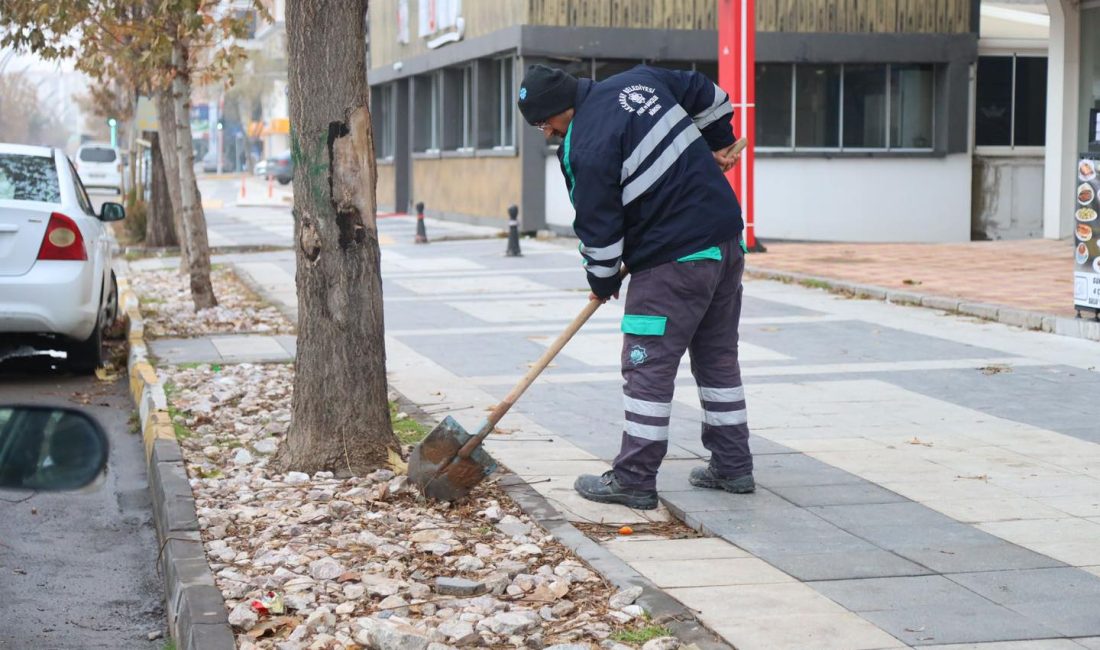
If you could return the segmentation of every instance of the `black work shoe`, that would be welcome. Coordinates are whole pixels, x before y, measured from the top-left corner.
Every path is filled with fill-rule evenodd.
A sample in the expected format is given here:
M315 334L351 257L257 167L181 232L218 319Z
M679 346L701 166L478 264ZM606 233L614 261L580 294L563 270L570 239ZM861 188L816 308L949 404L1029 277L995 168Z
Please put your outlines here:
M752 473L736 477L730 478L720 477L709 465L704 467L696 467L690 472L689 481L691 485L704 488L721 489L731 493L744 494L755 492L755 483Z
M595 502L619 504L636 509L646 510L655 509L658 504L657 490L646 490L623 488L618 482L612 469L599 476L591 475L582 475L577 478L574 484L574 489L584 498Z

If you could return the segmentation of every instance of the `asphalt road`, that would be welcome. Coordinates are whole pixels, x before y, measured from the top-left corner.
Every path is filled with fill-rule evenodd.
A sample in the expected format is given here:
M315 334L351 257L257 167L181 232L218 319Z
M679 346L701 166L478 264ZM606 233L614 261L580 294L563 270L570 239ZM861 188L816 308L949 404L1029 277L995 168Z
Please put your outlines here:
M85 409L101 422L110 440L110 459L106 479L82 491L68 493L0 492L0 607L0 650L79 648L83 650L163 649L165 640L148 640L149 632L166 630L162 581L155 568L157 549L141 439L129 426L131 408L124 379L106 383L91 377L75 377L55 368L43 357L0 361L0 403L51 404Z

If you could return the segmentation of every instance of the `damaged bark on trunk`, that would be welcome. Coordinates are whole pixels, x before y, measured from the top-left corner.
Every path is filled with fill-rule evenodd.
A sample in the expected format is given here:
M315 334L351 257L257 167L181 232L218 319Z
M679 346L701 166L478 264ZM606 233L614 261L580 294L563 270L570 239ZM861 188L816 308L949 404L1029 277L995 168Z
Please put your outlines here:
M174 247L179 246L173 208L169 193L169 186L160 144L159 134L154 131L144 131L142 137L150 142L150 199L148 203L145 245L153 247Z
M365 32L366 0L339 2L304 0L287 4L286 14L289 62L290 110L294 164L294 205L297 287L299 319L291 427L276 459L276 466L310 473L322 470L361 475L388 464L399 444L391 428L387 398L380 261L375 209L376 168L365 71Z

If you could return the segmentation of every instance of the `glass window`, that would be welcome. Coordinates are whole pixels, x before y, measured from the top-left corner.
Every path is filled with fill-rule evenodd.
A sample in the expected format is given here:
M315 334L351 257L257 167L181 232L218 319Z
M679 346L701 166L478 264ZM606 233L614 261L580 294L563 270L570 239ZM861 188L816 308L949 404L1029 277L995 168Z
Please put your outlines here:
M472 66L463 66L456 68L450 68L443 71L443 148L447 150L463 150L472 149L473 143Z
M385 84L371 88L371 108L376 154L379 159L392 158L395 154L395 137L396 119L394 102L395 98L394 84Z
M795 147L814 148L834 148L839 147L840 67L836 65L795 65Z
M844 65L843 70L843 142L845 147L858 148L884 148L886 144L886 100L887 70L885 65Z
M81 147L79 154L79 158L81 162L104 163L112 163L116 161L117 156L114 149L106 147Z
M1014 111L1013 146L1043 146L1045 142L1047 90L1047 59L1043 57L1016 57L1016 65Z
M0 154L0 199L50 202L55 203L60 202L60 192L59 181L53 157L15 154Z
M89 198L77 172L71 161L66 160L69 166L73 182L74 190L77 196L78 202L85 213L91 216L95 216L95 209Z
M756 65L756 104L762 109L756 111L756 145L764 147L779 147L788 148L792 146L791 134L792 124L792 83L793 67L789 64L774 64L767 63Z
M1013 56L1000 57L979 57L977 71L976 116L975 123L976 145L1012 146L1011 114L1013 87Z
M441 77L439 73L415 76L413 83L414 127L414 141L413 152L438 151L440 142L440 82Z
M925 149L933 147L934 69L931 64L918 64L914 65L892 65L890 83L890 127L889 144L891 148Z
M479 96L478 109L480 117L477 146L484 149L497 149L514 147L516 96L513 57L504 57L479 62Z
M1012 56L981 56L978 61L977 74L975 143L979 146L1041 146L1045 144L1045 119L1047 79L1047 58Z

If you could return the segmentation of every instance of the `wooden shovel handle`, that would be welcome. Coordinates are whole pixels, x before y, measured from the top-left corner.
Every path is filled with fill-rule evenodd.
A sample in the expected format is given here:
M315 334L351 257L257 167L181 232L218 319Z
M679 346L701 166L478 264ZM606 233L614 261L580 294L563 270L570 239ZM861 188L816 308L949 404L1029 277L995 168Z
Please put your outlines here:
M519 398L550 363L575 334L596 311L602 303L598 300L590 300L581 311L549 347L505 398L491 410L485 423L475 436L465 443L457 454L457 458L467 458L488 435Z

